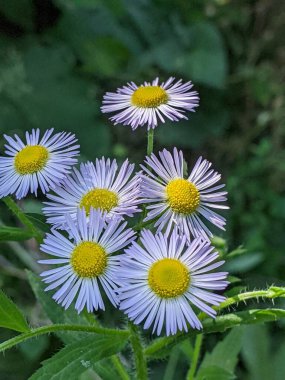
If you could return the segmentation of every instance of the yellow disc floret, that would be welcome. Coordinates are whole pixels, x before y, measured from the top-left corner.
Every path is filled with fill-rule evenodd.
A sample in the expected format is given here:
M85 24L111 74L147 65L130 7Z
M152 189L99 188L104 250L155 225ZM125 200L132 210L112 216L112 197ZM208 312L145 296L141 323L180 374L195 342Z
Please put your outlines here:
M166 187L167 202L173 211L183 214L188 215L194 212L198 207L200 203L200 194L196 186L192 183L185 179L181 178L176 178L178 179L171 180Z
M167 103L167 102L169 98L167 93L164 89L159 86L141 86L132 94L131 101L132 104L138 107L147 108L154 108L159 106L159 105Z
M43 169L45 166L49 157L49 153L47 149L43 146L39 145L32 146L26 146L20 151L16 154L14 162L15 168L18 173L22 175L35 173Z
M112 209L118 205L118 197L116 193L107 189L103 189L97 188L92 190L91 190L83 196L80 203L80 207L82 208L84 207L87 214L91 213L90 212L90 208L92 207L95 209L100 209L108 212Z
M78 276L86 278L91 278L96 277L104 273L107 266L107 255L104 249L98 244L94 242L84 241L75 247L72 253L71 258L71 264L74 270Z
M189 271L183 263L176 259L165 258L161 260L154 263L151 267L148 274L148 283L150 287L156 294L162 298L173 298L182 295L188 289L190 282L190 276Z

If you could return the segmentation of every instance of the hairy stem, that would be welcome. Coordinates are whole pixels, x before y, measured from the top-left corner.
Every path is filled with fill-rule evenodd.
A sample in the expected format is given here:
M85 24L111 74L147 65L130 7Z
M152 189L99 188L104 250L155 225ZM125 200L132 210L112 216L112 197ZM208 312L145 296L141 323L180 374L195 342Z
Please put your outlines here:
M285 297L285 287L278 287L272 286L265 290L258 290L241 293L234 296L228 298L218 306L214 307L213 308L218 312L222 310L240 302L244 302L248 300L253 299L259 300L260 298L265 299L274 299L278 297ZM199 318L200 320L204 320L207 316L208 315L204 313L200 313Z
M2 200L6 205L19 220L24 226L26 226L38 243L42 243L43 237L42 233L38 229L30 220L21 209L17 204L11 197L7 196L7 197L2 198Z
M146 356L159 357L165 353L165 350L168 350L187 338L203 333L206 334L216 332L223 332L227 329L242 325L261 323L275 321L282 318L285 318L285 310L281 309L255 309L223 315L218 317L215 319L207 318L203 323L203 330L191 330L187 333L179 333L174 336L159 338L155 340L146 348L144 352Z
M40 335L47 334L52 332L61 331L74 331L87 332L105 335L114 335L129 336L129 330L124 330L114 329L102 328L95 326L80 325L58 324L43 326L32 330L26 333L21 334L14 337L0 344L0 352L1 352L29 339Z
M138 329L132 322L129 322L130 338L130 340L132 347L135 359L135 362L137 377L138 380L147 380L148 376L147 375L147 365L145 356Z
M200 335L197 335L195 342L191 365L186 378L188 380L194 380L194 378L196 371L200 354L202 343L203 338L203 334L198 334Z
M278 287L272 286L265 290L258 290L241 293L232 297L227 298L224 302L219 305L218 310L220 310L228 307L234 304L251 299L255 298L257 299L262 298L273 299L279 297L285 297L285 287Z

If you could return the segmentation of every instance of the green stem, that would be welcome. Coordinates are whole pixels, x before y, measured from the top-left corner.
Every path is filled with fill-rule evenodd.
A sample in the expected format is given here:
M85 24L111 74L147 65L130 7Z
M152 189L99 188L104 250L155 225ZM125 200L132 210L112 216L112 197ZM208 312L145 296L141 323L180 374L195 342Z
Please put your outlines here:
M188 380L194 380L194 378L196 371L200 354L203 337L203 334L198 334L200 335L197 335L195 342L191 365L186 378Z
M239 302L254 298L258 299L259 298L266 298L273 299L279 297L285 297L285 287L278 287L272 286L265 290L258 290L247 292L241 293L232 297L227 298L224 302L219 305L218 309L223 309Z
M2 200L6 205L19 220L24 226L26 226L29 231L30 231L37 241L39 243L41 243L43 239L43 235L42 234L34 225L21 209L17 204L11 197L7 196L7 197L2 198Z
M161 352L164 353L166 349L168 351L182 341L189 338L203 333L206 334L210 333L223 332L230 328L236 327L236 326L277 321L278 319L285 318L285 310L281 309L254 309L245 311L228 314L219 316L215 319L208 318L203 323L203 330L191 330L187 333L179 333L174 336L159 338L155 340L144 350L144 354L153 358L161 357Z
M147 373L147 364L145 356L138 329L133 323L129 321L130 339L135 359L136 372L138 380L145 380L148 378ZM154 141L154 129L149 129L147 137L147 155L150 156L153 151ZM140 221L135 227L135 228L139 233L144 226L148 225L150 223L143 223L143 220L146 213L146 209L143 205L143 210Z
M130 380L130 377L122 363L119 357L115 355L114 354L111 358L111 360L114 366L119 374L121 379L124 380Z
M29 339L40 335L47 334L52 332L61 331L74 331L87 332L106 335L112 335L129 336L130 334L128 330L122 330L114 329L102 328L95 326L79 325L57 324L52 325L44 326L32 330L28 332L18 335L0 344L0 352L1 352Z
M140 338L138 328L131 322L129 322L130 338L130 340L132 347L135 359L135 362L137 377L138 380L147 380L148 376L147 375L147 369L146 356L145 358L143 347Z
M154 141L154 129L150 128L152 129L148 130L148 134L147 147L147 155L150 156L153 151Z
M236 304L240 302L244 302L250 299L257 299L261 298L272 299L279 297L285 297L285 287L276 287L272 286L265 290L259 290L241 293L232 297L227 298L227 299L218 306L216 307L212 307L218 312L232 305ZM200 312L199 317L200 320L204 320L207 316L205 313L201 313Z

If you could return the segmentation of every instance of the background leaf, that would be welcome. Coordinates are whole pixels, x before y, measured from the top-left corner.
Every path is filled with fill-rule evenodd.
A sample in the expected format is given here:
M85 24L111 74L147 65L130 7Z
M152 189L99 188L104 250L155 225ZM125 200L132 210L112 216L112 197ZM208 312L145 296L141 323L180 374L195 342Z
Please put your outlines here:
M285 371L285 359L284 361L285 355L285 345L283 341L279 348L278 349L278 350L274 356L271 368L272 368L272 372L270 374L270 378L271 376L272 380L283 380Z
M26 320L23 315L22 313L14 303L4 294L2 290L0 290L0 327L4 327L10 329L21 332L25 332L29 331L29 327Z
M24 228L11 227L7 227L3 226L1 227L0 228L0 240L12 241L16 241L27 240L33 237L33 236L30 232L23 229Z
M222 341L219 342L210 353L206 353L206 354L201 364L197 377L202 379L201 374L203 369L207 369L210 368L210 372L215 372L212 367L218 367L225 372L223 376L221 374L221 378L225 377L230 379L235 378L234 374L234 370L238 361L238 356L242 345L243 327L238 327L231 330ZM205 374L202 375L205 376Z
M249 372L250 380L271 379L273 370L272 361L268 359L272 356L268 332L268 327L265 325L257 325L250 327L246 326L244 332L242 340L242 356L246 366Z
M221 367L216 366L212 366L206 367L201 369L195 379L198 380L232 380L236 378L236 376L232 373Z

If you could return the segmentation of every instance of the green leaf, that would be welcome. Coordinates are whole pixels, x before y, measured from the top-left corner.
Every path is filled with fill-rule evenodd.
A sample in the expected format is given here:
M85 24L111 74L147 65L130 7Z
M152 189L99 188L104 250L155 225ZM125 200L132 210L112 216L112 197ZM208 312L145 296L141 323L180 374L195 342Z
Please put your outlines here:
M18 241L27 240L33 237L33 234L29 231L25 230L21 228L13 227L8 227L2 226L4 227L0 227L0 241Z
M49 232L50 230L50 225L49 225L46 223L46 219L44 215L36 213L25 213L26 215L33 224L39 229L44 232Z
M273 366L272 364L273 371L271 375L272 380L282 380L284 379L285 367L285 359L284 361L285 355L285 344L283 344L279 349L275 355L273 361ZM267 357L267 361L268 363L268 359Z
M93 367L94 370L102 379L107 380L111 380L118 379L118 374L113 365L111 361L111 358L105 358L95 363ZM90 376L89 379L87 376L86 380L90 380ZM79 379L82 380L84 379Z
M250 374L250 379L252 380L267 379L271 378L272 371L271 366L272 362L267 360L272 354L269 345L269 337L266 325L257 325L255 326L247 326L244 333L243 340L242 355L246 366Z
M22 313L14 303L0 290L0 327L2 327L14 330L20 332L25 332L29 331L29 327Z
M179 348L177 347L175 347L171 352L171 353L168 359L167 364L165 368L163 379L164 380L171 380L175 378L175 375L177 375L177 366L180 354Z
M88 369L95 369L95 364L102 359L113 355L122 350L126 343L127 339L128 338L112 336L100 336L95 341L93 336L81 341L80 343L76 342L65 347L51 358L43 362L43 366L35 374L31 376L29 380L60 380L64 379L73 380L78 380L78 377Z
M230 372L223 368L216 366L212 366L210 367L204 368L201 370L196 378L196 380L232 380L236 378L234 374Z
M234 370L237 363L239 353L241 349L243 332L243 328L238 327L229 332L229 334L220 342L214 348L211 353L207 353L204 358L203 362L201 364L198 374L199 375L201 369L216 366L224 369L229 373L233 375Z
M242 255L238 257L234 257L231 261L228 261L225 265L226 270L230 272L231 273L242 273L247 272L251 270L261 263L265 259L263 253L257 252L250 252L252 253L246 255Z
M50 319L53 323L74 324L88 325L90 324L86 318L85 318L81 312L80 316L75 310L72 305L66 310L61 306L59 305L53 300L50 292L44 292L45 285L38 276L29 271L27 271L29 281L35 295L37 299L42 306L46 314ZM84 338L89 336L88 333L74 332L58 332L57 334L64 343L67 344L72 343L76 340L80 340Z

